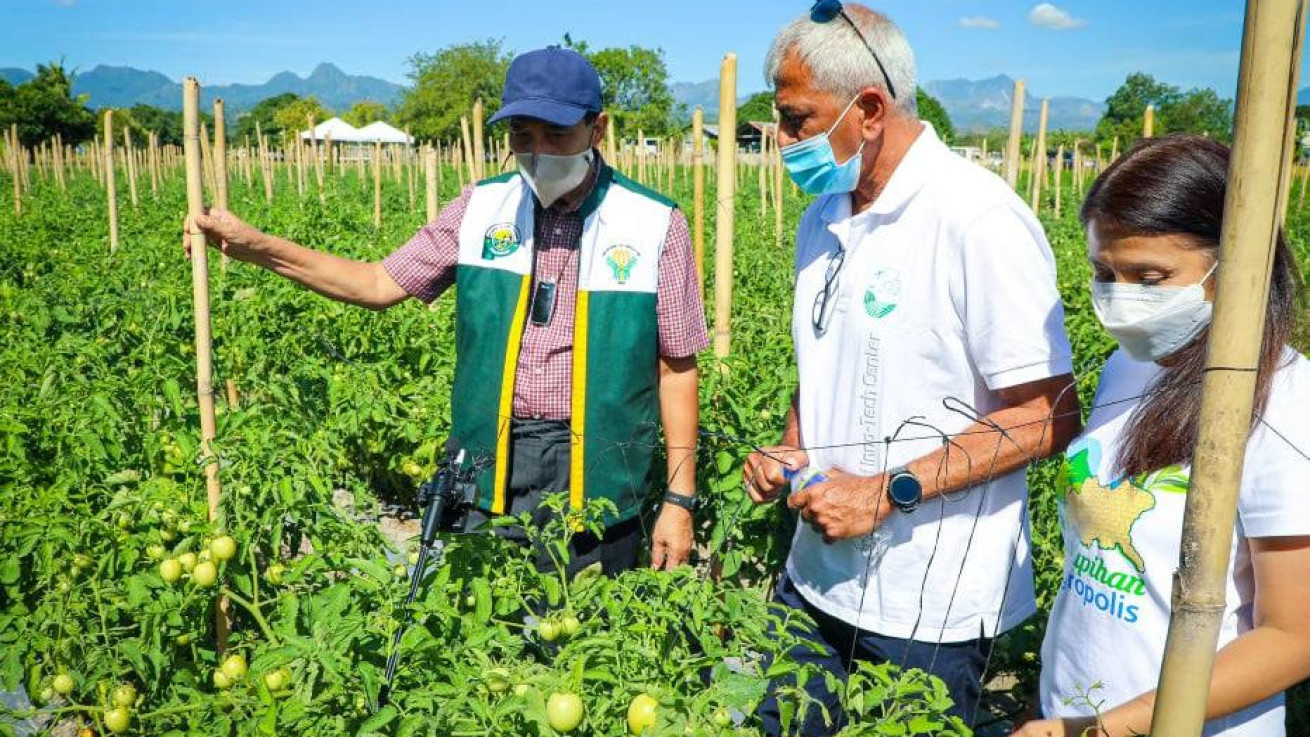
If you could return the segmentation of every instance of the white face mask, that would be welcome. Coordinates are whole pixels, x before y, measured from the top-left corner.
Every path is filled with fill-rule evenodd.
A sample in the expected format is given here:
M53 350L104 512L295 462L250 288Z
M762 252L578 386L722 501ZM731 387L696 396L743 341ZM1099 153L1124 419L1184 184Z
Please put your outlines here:
M519 172L537 197L543 207L549 207L561 197L579 186L585 179L592 163L593 151L589 148L583 152L571 155L531 154L515 154Z
M1138 361L1156 361L1174 353L1189 344L1211 321L1213 305L1205 299L1204 284L1215 271L1217 262L1198 283L1185 287L1093 282L1091 286L1092 302L1097 318L1131 358Z

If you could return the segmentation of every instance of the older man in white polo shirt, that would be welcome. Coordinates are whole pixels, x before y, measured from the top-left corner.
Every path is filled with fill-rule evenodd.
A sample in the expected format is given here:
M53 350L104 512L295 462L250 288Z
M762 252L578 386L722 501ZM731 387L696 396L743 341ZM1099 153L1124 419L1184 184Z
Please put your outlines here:
M1034 215L1001 179L952 153L916 114L914 57L907 41L891 20L860 6L820 0L810 13L780 31L768 56L767 75L775 83L783 161L801 188L819 196L804 214L797 236L793 335L800 381L779 446L751 455L742 471L747 490L758 503L774 502L792 484L787 502L802 518L775 597L815 618L821 654L798 648L795 657L846 676L854 660L885 661L931 672L945 680L959 717L972 722L992 639L1036 612L1025 513L1027 463L1061 450L1078 431L1078 407L1051 250ZM812 709L799 734L835 733L843 723L837 701L816 678L805 687L833 711L833 725ZM768 732L780 733L777 703L771 697L760 710Z

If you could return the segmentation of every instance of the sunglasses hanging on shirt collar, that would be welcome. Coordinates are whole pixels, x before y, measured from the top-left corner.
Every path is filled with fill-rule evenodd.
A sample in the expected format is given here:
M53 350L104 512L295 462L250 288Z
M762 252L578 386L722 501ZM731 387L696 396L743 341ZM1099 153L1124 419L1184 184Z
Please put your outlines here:
M893 99L897 97L895 88L882 62L867 39L850 17L845 11L841 0L816 0L810 10L810 17L813 22L822 24L830 22L838 17L842 18L858 36L872 56L884 78L888 92Z

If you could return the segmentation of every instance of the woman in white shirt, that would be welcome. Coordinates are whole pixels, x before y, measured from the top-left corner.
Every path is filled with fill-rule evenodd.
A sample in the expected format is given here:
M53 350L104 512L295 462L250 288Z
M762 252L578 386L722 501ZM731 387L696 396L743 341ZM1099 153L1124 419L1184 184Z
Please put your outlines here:
M1155 692L1170 616L1172 575L1178 563L1182 520L1196 435L1225 195L1228 149L1202 136L1175 136L1143 141L1105 171L1094 184L1081 211L1094 277L1091 287L1095 312L1119 346L1104 368L1092 414L1083 435L1068 448L1068 484L1058 506L1065 544L1065 572L1042 647L1040 717L1015 731L1017 737L1120 736L1150 733ZM1283 691L1310 675L1310 360L1288 346L1302 308L1296 262L1283 233L1278 234L1258 376L1254 419L1248 441L1228 573L1227 596L1203 734L1229 737L1284 736Z

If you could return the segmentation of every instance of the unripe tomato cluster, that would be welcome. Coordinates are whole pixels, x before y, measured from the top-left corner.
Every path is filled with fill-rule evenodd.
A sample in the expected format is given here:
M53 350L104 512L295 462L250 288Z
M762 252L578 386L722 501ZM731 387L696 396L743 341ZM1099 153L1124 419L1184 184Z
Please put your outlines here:
M184 573L190 574L192 583L201 588L211 588L218 582L218 564L233 558L236 553L236 542L230 535L222 535L210 541L198 554L190 551L184 552L175 557L163 557L168 555L162 546L152 546L146 551L152 559L161 558L158 568L161 579L166 583L172 584L180 580Z

